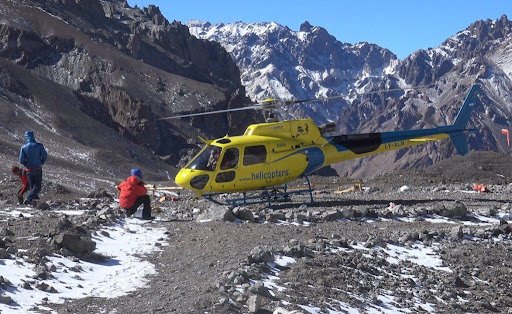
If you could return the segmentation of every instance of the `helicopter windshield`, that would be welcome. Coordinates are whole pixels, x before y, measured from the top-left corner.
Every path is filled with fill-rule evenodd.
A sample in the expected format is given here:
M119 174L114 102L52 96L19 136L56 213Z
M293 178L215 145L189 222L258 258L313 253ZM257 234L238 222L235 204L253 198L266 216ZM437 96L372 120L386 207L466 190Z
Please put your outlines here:
M221 152L221 148L213 145L208 145L188 164L187 168L197 170L202 170L213 171L215 168Z

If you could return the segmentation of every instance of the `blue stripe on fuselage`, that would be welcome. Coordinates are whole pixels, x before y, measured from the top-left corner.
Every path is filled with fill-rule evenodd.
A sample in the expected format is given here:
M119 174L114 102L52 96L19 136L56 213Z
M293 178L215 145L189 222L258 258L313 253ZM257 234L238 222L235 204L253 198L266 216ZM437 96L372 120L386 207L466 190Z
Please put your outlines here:
M316 147L311 147L309 148L303 148L289 154L271 162L272 163L277 162L297 154L303 154L308 156L308 163L306 168L300 176L308 175L313 172L319 169L323 164L325 160L325 156L323 152L320 148Z
M377 133L355 134L351 137L340 139L342 137L337 136L325 138L327 141L336 147L336 149L340 152L351 150L357 153L367 153L378 149L383 144L384 144L421 137L439 134L448 134L458 132L451 126L440 126L442 127L428 129L416 130L393 131L387 132ZM364 147L358 151L358 145L367 145L366 150ZM344 145L336 142L348 143Z

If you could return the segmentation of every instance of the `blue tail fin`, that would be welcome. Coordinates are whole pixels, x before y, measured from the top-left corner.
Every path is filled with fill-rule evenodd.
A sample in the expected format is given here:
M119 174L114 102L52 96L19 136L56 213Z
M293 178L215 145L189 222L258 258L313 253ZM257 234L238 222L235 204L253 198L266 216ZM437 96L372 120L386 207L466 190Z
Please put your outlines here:
M472 110L478 100L477 95L480 90L480 85L474 84L469 92L466 97L461 108L458 113L453 124L450 128L450 137L456 149L458 154L463 155L468 154L468 146L466 137L463 133L466 129L466 128L471 116Z
M456 117L453 125L454 129L464 131L471 116L472 109L475 105L476 101L478 100L477 95L480 90L480 85L474 84L464 100L463 104Z

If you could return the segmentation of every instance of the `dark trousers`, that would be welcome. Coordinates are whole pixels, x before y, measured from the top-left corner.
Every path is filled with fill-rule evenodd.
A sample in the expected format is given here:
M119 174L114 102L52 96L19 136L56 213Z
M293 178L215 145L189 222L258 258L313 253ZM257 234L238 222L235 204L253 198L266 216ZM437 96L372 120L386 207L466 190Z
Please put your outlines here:
M136 200L135 204L131 207L126 209L127 215L128 216L130 216L134 214L137 210L139 206L143 204L144 205L142 215L142 219L149 219L151 216L151 210L150 199L149 195L145 195L143 196L139 196Z
M31 202L34 199L39 199L38 195L41 190L42 180L42 169L38 169L38 170L27 171L27 175L29 182L30 189L27 197L27 201Z

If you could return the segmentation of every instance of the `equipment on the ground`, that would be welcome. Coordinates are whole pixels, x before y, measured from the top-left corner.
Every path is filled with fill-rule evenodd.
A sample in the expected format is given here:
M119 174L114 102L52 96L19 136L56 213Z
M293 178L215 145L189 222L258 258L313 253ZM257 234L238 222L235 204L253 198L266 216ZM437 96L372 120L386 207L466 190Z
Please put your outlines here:
M206 145L176 176L175 180L178 185L217 202L233 205L289 199L290 194L308 192L312 202L313 198L311 185L308 176L325 166L352 159L359 158L439 140L450 138L459 154L463 155L468 152L467 141L464 132L469 131L466 127L471 115L472 108L475 103L479 85L473 85L452 125L427 129L396 131L373 133L333 135L333 126L318 127L311 119L297 119L285 121L275 121L273 111L279 106L322 100L332 100L340 97L287 101L280 101L273 99L267 99L261 103L247 107L175 116L163 119L192 117L203 115L252 109L262 109L266 111L271 122L249 125L242 136L227 136L218 139L205 141ZM286 184L298 178L305 178L308 188L290 191ZM240 197L227 200L220 198L218 194L242 192ZM258 191L262 194L248 196L249 191Z
M333 192L336 194L342 194L346 193L359 192L363 190L363 181L361 180L357 180L352 186L346 189L342 190L337 190Z

